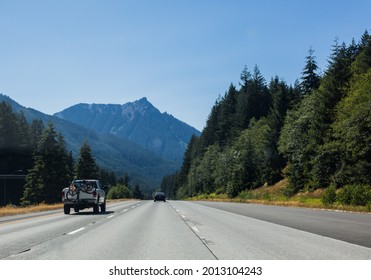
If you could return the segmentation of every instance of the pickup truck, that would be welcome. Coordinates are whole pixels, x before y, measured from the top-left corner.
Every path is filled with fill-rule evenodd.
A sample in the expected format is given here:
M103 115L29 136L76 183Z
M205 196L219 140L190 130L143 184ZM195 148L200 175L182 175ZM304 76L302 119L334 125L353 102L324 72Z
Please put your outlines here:
M70 214L70 210L72 207L77 214L82 209L93 207L93 213L99 213L99 206L102 212L106 212L106 195L105 191L98 180L88 179L83 180L74 180L69 187L62 189L62 201L64 205L64 214Z

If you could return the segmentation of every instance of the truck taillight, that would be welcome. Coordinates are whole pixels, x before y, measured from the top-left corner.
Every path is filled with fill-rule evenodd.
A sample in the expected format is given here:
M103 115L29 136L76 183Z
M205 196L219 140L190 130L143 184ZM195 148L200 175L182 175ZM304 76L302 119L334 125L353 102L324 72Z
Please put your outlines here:
M62 191L62 199L66 198L65 197L65 193L66 192Z
M93 194L94 199L95 198L97 194L95 189L94 191Z

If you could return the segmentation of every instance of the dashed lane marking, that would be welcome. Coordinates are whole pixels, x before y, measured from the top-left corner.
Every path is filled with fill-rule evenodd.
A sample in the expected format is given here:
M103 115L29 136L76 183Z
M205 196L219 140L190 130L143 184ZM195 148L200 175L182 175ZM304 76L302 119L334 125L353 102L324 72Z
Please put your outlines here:
M198 233L200 232L198 228L195 226L192 227L193 231L194 231Z
M67 233L70 235L72 235L85 229L85 227L81 227L83 228L80 228L74 231Z

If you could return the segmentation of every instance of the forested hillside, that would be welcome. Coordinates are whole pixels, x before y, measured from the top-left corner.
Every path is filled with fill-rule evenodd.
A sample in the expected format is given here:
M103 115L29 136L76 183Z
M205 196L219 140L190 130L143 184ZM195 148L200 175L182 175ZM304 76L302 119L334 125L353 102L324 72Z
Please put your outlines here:
M162 188L171 197L185 198L201 194L224 193L233 198L243 191L251 190L266 184L271 185L285 177L290 181L285 191L285 196L290 196L300 191L310 191L320 188L327 188L328 204L340 199L344 203L365 205L371 201L371 155L370 151L371 143L371 37L366 30L358 43L354 40L348 45L335 42L330 55L327 68L321 76L318 72L314 51L310 49L303 68L302 77L293 85L288 85L282 78L274 77L267 83L257 66L250 72L246 66L242 72L239 86L231 84L225 95L219 98L211 110L205 127L200 136L192 138L185 153L182 168L175 174L164 178Z
M29 162L33 163L32 155L33 149L28 148L28 155L29 161L25 160L19 160L18 153L24 154L21 147L13 147L18 143L29 143L29 134L26 125L31 123L37 120L46 126L48 123L52 123L55 130L63 135L67 150L72 152L73 157L77 158L79 150L86 140L88 141L98 165L102 169L114 172L116 176L120 177L127 172L131 178L130 183L134 185L139 184L142 190L151 193L153 189L158 188L164 175L170 174L176 171L182 163L176 162L165 159L151 151L140 146L132 141L115 136L111 134L99 134L89 129L54 116L48 115L33 109L24 107L9 97L0 93L0 102L8 105L0 113L0 136L2 143L0 147L0 175L17 175L26 174L29 167L27 167ZM1 193L3 199L0 199L0 203L5 204L10 202L17 203L21 196L22 188L20 180L3 180L2 184L7 186L5 196ZM16 188L9 185L17 182L19 186ZM24 128L18 128L16 124L24 124ZM38 138L33 138L37 145ZM18 118L22 120L15 120Z
M61 132L57 132L52 123L45 126L41 120L35 119L30 125L22 113L13 112L12 108L7 102L0 102L0 175L2 183L2 190L0 196L0 205L14 204L28 205L32 204L60 202L61 189L69 185L74 178L98 178L104 186L123 189L127 192L119 195L125 197L143 198L143 194L138 184L130 187L129 176L126 172L123 177L117 178L114 172L106 170L97 165L90 146L86 141L81 147L78 156L74 158L72 152L68 152L64 138Z

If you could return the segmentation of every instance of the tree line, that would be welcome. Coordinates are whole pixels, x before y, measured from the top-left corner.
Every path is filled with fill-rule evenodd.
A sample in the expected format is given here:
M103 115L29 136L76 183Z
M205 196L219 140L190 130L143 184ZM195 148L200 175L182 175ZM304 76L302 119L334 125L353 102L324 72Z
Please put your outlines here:
M289 183L284 192L286 196L291 196L300 191L312 191L319 188L329 188L331 195L330 203L336 202L336 193L343 202L364 205L371 202L371 193L370 189L371 177L370 131L371 126L371 37L366 30L358 42L353 41L348 45L335 41L329 58L327 68L323 73L319 73L313 50L309 50L300 80L291 86L277 76L266 82L257 65L250 72L246 66L241 73L239 87L231 84L225 94L217 100L209 115L204 129L199 137L193 136L188 144L181 169L177 172L164 178L160 187L171 197L182 198L211 193L224 193L233 198L243 192L257 188L265 184L271 185L286 177ZM354 196L361 196L362 199L355 200Z
M62 189L68 186L74 178L99 179L103 185L109 189L108 197L117 198L144 198L138 184L132 189L129 183L129 177L127 173L122 177L117 179L114 173L101 168L96 163L91 149L87 140L81 147L77 160L73 156L71 151L67 151L66 144L62 134L56 131L51 122L45 127L41 120L35 120L28 124L23 114L13 112L11 106L4 102L0 102L0 174L7 176L14 174L25 174L25 179L20 187L18 181L3 179L3 189L1 203L5 204L9 203L26 205L42 203L51 203L60 202L60 194ZM117 193L117 189L125 188L125 192Z

